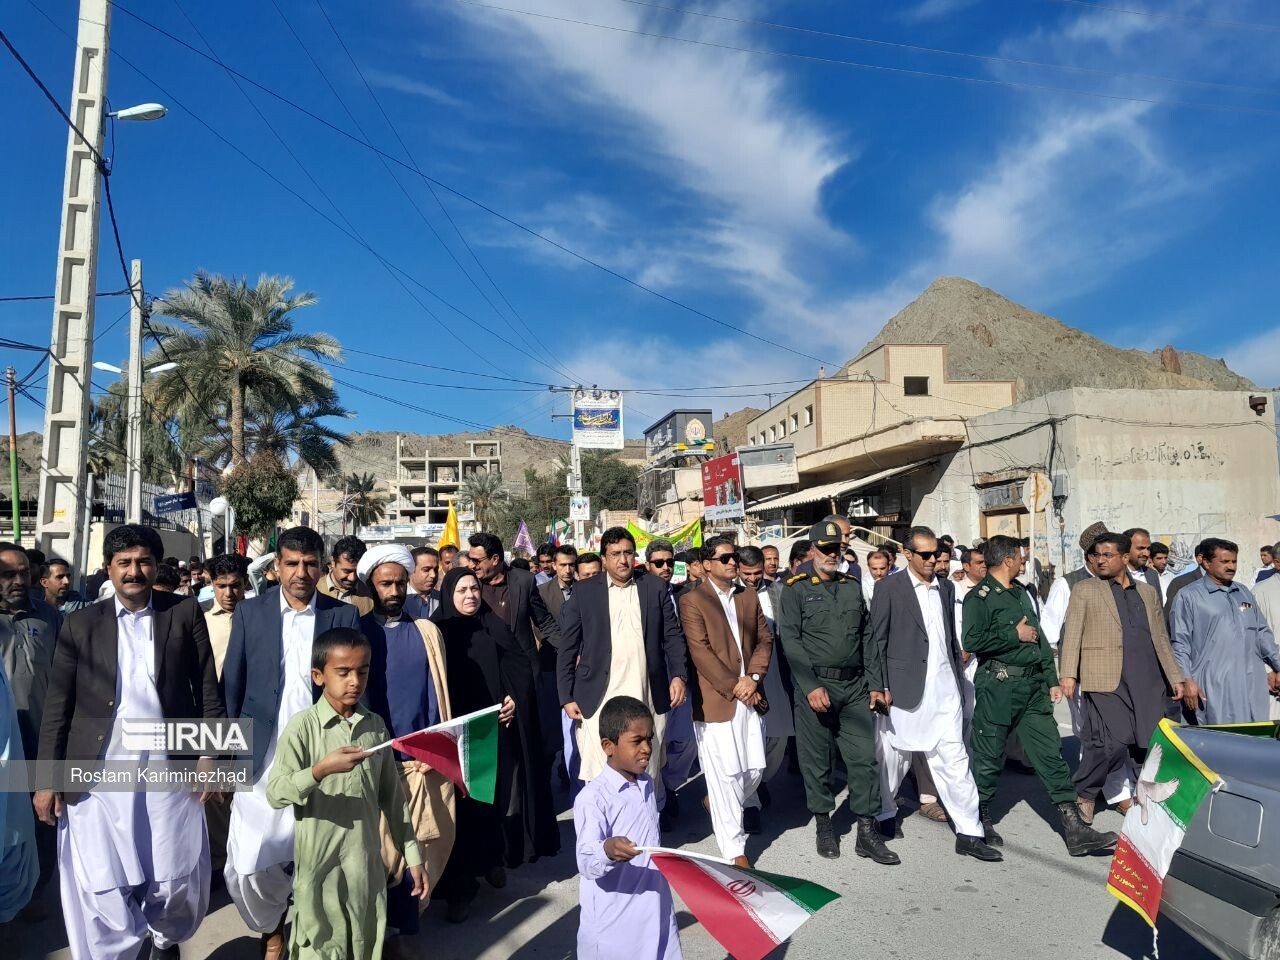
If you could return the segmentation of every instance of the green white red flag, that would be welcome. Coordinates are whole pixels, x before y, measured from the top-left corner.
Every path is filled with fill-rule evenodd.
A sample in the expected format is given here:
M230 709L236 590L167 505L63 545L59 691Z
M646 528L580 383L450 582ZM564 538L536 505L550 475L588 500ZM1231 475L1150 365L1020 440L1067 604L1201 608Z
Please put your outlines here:
M495 798L498 760L498 715L501 705L494 705L392 740L376 749L389 746L428 765L454 783L465 795L482 802L493 804Z
M1203 763L1179 737L1173 724L1164 718L1153 735L1143 767L1139 775L1133 803L1125 817L1113 857L1107 890L1131 907L1154 928L1159 909L1163 883L1174 853L1181 844L1187 828L1204 799L1222 783L1221 779Z
M645 847L653 862L704 928L737 960L761 960L786 940L817 911L840 896L835 892L809 881L736 866L730 862L716 857L659 847Z

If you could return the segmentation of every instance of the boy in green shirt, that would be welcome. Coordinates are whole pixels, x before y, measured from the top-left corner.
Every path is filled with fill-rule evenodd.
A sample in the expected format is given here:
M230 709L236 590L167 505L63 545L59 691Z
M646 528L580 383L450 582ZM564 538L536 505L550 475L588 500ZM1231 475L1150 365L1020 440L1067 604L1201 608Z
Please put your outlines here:
M380 851L379 820L383 814L413 876L412 894L425 901L428 882L392 751L368 752L391 737L382 719L359 703L368 681L371 650L363 632L348 628L335 628L320 635L313 643L312 681L323 688L323 696L312 707L294 716L280 739L267 791L268 801L278 809L293 804L297 821L295 834L294 913L289 955L292 959L373 960L382 956L386 921L386 874Z

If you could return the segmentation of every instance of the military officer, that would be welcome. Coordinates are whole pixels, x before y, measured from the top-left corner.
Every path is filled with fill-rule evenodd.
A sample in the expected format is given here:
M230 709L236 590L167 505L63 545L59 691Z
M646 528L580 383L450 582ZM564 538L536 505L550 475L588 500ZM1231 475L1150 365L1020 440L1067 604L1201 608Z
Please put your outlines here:
M837 522L826 520L812 526L810 538L815 554L812 573L792 576L781 590L776 618L778 636L790 659L794 683L797 746L809 810L815 815L817 852L826 859L840 857L839 845L829 818L836 805L831 785L834 752L838 749L846 767L850 808L857 818L856 854L881 864L898 865L900 858L886 847L875 822L880 806L878 771L875 758L873 711L888 709L882 664L871 641L869 617L858 582L838 572L842 532Z
M1096 832L1080 819L1069 769L1064 761L1052 705L1062 699L1053 656L1026 592L1014 581L1025 565L1017 539L997 535L983 544L988 576L966 596L963 606L964 649L980 658L975 680L975 707L971 740L972 768L979 794L981 819L987 844L1003 844L993 827L990 810L1003 764L1005 744L1012 731L1017 733L1029 761L1057 807L1062 820L1064 841L1071 856L1080 856L1115 845L1117 834Z

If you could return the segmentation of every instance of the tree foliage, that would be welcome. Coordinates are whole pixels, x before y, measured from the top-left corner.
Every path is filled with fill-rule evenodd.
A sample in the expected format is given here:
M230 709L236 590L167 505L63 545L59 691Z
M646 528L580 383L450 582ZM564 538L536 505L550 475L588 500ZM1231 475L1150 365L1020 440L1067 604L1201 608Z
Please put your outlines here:
M500 474L486 471L477 471L463 480L458 493L458 506L465 510L471 510L475 517L477 528L486 531L492 531L497 528L510 501L510 496Z
M546 541L548 527L553 519L564 519L568 517L569 495L567 487L568 463L563 461L548 475L539 474L532 470L525 470L525 491L523 496L511 499L496 529L508 548L514 538L520 519L526 521L535 545ZM632 510L636 508L640 467L622 462L614 453L607 451L583 451L582 458L583 494L591 498L592 513L602 510Z
M269 538L279 523L290 515L300 491L296 477L274 456L264 454L243 462L222 478L221 492L235 512L236 530L251 537Z
M376 491L377 480L372 474L351 472L342 481L344 492L342 509L354 529L377 523L385 517L389 496Z

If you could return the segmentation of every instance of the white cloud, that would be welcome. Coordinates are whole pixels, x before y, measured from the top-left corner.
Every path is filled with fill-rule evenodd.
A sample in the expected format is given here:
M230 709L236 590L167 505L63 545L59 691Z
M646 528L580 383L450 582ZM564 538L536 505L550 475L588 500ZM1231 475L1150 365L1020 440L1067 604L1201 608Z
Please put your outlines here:
M1273 323L1267 331L1233 346L1226 352L1225 359L1230 368L1265 388L1280 388L1280 326Z
M423 98L443 106L457 107L464 106L463 102L440 88L401 74L379 70L367 69L364 72L371 85Z
M901 18L908 23L918 23L943 19L977 4L980 0L923 0L923 2L901 13Z

